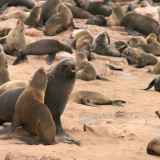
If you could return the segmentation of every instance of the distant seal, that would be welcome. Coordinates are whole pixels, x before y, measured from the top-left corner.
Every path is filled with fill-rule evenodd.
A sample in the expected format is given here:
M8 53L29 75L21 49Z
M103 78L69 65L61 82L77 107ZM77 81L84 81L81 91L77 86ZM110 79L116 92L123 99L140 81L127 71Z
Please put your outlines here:
M121 4L116 3L112 3L112 14L108 17L107 22L107 26L120 26L124 16L125 16L125 14L121 6L119 5Z
M70 39L73 39L73 41L71 45L72 47L73 45L73 48L77 49L78 48L82 45L84 44L82 43L88 43L91 48L92 43L94 38L91 32L85 29L79 29L77 30L76 30L71 34Z
M94 39L92 43L92 51L100 55L111 56L117 57L121 57L121 55L119 51L115 48L110 45L110 38L107 32L105 32L107 31L103 32L97 35Z
M158 136L156 137L149 142L147 146L147 149L146 150L148 154L160 157L160 136Z
M27 25L34 27L40 26L39 25L40 17L42 8L38 6L37 6L33 8L29 16L25 21L24 23Z
M158 59L154 56L150 55L146 53L142 50L137 48L136 48L129 47L125 49L122 53L126 55L135 63L137 68L141 68L146 66L147 65L154 65L158 63Z
M160 92L160 76L158 76L158 77L154 79L149 83L148 87L143 90L147 90L153 87L154 86L155 91Z
M50 145L54 143L55 142L56 128L55 123L53 119L50 111L47 106L47 105L44 104L45 90L46 92L47 82L47 76L43 68L40 68L34 75L30 83L29 84L21 94L18 99L15 108L15 110L11 125L9 127L4 129L4 134L6 130L7 129L7 132L13 132L17 127L22 126L25 130L34 135L38 136L38 141L30 140L26 138L14 136L13 137L21 140L24 141L29 144L37 144L41 143L45 145ZM1 132L2 134L2 129Z
M56 33L57 33L61 32L65 30L70 26L73 26L71 27L75 28L73 22L73 17L72 13L68 7L63 4L59 4L56 6L57 12L57 13L52 15L47 21L45 24L46 32L46 34L51 36L55 34Z
M69 97L73 89L76 78L75 65L72 59L65 59L61 61L55 66L55 67L51 69L47 75L48 79L47 87L45 95L45 103L48 107L50 109L51 113L56 125L56 133L57 135L68 139L69 140L73 141L77 144L79 145L79 142L78 142L72 137L63 130L61 123L60 117L62 114L66 106ZM0 104L1 102L0 109L0 123L2 124L5 122L11 122L12 117L13 117L15 105L19 96L25 88L24 86L23 88L19 88L10 90L5 92L0 95ZM10 99L10 101L7 100Z
M106 26L107 21L103 15L94 15L96 16L92 16L89 18L88 19L86 23L87 24L101 26Z
M48 0L42 5L42 9L40 19L40 23L39 21L40 25L45 25L46 21L54 14L56 13L56 8L57 4L61 3L60 0Z
M156 33L157 31L158 26L159 26L158 22L151 18L146 16L134 13L128 13L130 14L126 14L123 19L121 25L126 27L127 32L132 35L136 35L135 30L145 35L146 36L150 34L151 33Z
M79 79L87 81L89 81L97 79L106 81L110 81L108 79L102 78L97 75L96 72L95 68L88 62L86 55L82 52L77 52L75 58L75 63L77 70L76 74L76 78Z
M76 92L73 92L70 97L71 100L72 98L74 102L75 101L77 103L86 105L94 107L98 107L98 105L111 105L122 106L121 103L126 103L125 101L121 100L112 100L109 98L105 96L104 95L97 92L87 91L80 91Z
M47 64L51 65L54 60L56 53L60 51L65 51L71 53L72 53L72 52L71 48L64 44L56 40L50 39L42 39L44 40L40 40L35 42L28 45L23 49L19 52L19 54L17 58L14 62L13 65L19 64L22 60L23 61L26 55L43 55L48 54L47 60Z
M33 1L31 0L1 0L0 3L0 13L2 13L7 7L12 6L24 6L30 9L34 7L35 5Z

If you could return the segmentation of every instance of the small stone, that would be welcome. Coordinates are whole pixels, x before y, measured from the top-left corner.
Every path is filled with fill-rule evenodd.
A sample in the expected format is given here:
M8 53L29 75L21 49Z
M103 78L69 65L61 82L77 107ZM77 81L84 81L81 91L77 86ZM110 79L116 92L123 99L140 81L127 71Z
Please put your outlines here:
M54 152L53 154L43 155L40 160L61 160Z

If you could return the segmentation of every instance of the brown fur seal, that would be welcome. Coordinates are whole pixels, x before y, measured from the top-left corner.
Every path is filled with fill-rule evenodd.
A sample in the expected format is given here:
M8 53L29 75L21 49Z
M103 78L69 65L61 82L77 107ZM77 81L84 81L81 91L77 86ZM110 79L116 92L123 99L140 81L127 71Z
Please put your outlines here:
M120 26L124 16L125 16L125 14L122 8L119 4L115 3L112 3L112 14L108 17L107 22L107 26Z
M25 12L17 10L18 11L14 11L1 16L2 20L12 19L11 18L17 19L23 22L24 23L28 17L30 13L31 12Z
M98 79L100 80L109 81L108 79L102 78L97 75L96 72L95 68L88 62L86 55L82 52L77 52L75 58L75 63L77 70L78 70L76 74L76 78L79 79L87 81Z
M135 63L137 68L141 68L146 66L147 65L153 65L157 64L158 61L157 58L144 52L143 50L136 48L129 47L125 49L122 53L126 55Z
M153 87L154 86L155 91L156 91L160 92L160 76L156 77L158 78L153 79L150 83L147 88L143 89L146 90L147 90Z
M46 88L45 99L45 104L47 105L51 112L56 125L56 133L57 135L68 139L69 140L73 141L77 144L79 145L79 142L78 142L72 137L63 130L61 123L60 117L62 114L66 106L69 97L72 90L73 89L76 78L75 65L72 59L65 59L61 61L55 66L55 67L51 69L47 75L48 79L47 90ZM25 88L25 87L21 88L18 88L6 91L0 95L0 124L2 124L5 122L11 122L14 113L15 105L17 101L18 98ZM10 99L10 101L7 100Z
M25 6L30 9L34 7L35 5L33 1L31 0L1 0L0 3L0 13L2 13L7 7L12 6Z
M14 131L17 127L22 126L25 130L34 135L38 136L38 141L35 141L31 140L21 137L13 136L13 138L17 138L29 144L39 144L41 143L45 145L50 145L54 143L55 141L56 129L55 122L54 122L51 114L48 108L44 103L45 91L46 91L47 83L47 76L43 68L40 68L34 75L31 81L19 97L16 104L15 108L15 112L13 117L11 126L8 126L10 127L4 129L5 131L10 132Z
M136 35L134 31L135 30L145 35L149 35L151 33L156 33L157 31L158 26L159 26L158 22L151 18L146 16L134 13L128 13L130 14L126 14L122 21L122 24L121 25L126 27L127 32L132 35Z
M157 40L157 35L154 33L150 33L152 34L149 34L146 38L147 43L150 44L156 45L160 47L160 44Z
M147 146L147 150L146 148L148 154L160 157L160 136L158 136L156 137L149 142Z
M23 49L19 52L19 54L17 58L13 64L14 65L19 64L23 59L24 61L25 56L28 55L43 55L48 54L47 60L47 64L51 65L54 60L56 53L60 51L65 51L71 53L72 53L72 52L71 48L64 44L56 40L50 39L42 39L44 40L40 40L35 42L28 45Z
M24 23L27 25L35 27L39 26L40 17L42 8L37 6L33 8L29 16Z
M155 74L160 74L160 62L158 62L154 67L152 73Z
M106 17L110 15L112 11L112 6L109 5L103 2L91 2L88 0L74 0L78 7L79 7L85 10L94 15L102 15Z
M57 4L61 3L60 0L48 0L42 5L42 9L40 19L40 25L45 25L46 21L54 14L56 13L56 8Z
M0 85L1 85L11 80L9 76L8 68L8 64L6 56L3 54L1 48L0 50Z
M63 31L67 29L70 25L71 26L74 28L73 20L73 16L69 8L63 4L58 4L56 8L57 9L57 13L53 15L49 18L45 24L46 32L47 35L51 35L50 36Z
M77 92L73 93L75 92L73 92L70 97L72 99L77 103L86 105L94 107L97 107L99 105L111 105L122 106L121 103L126 103L125 101L121 100L112 100L109 98L97 92L87 91L79 91Z
M79 29L77 30L76 30L71 34L70 39L73 39L73 41L71 45L74 47L72 48L76 48L76 49L80 47L82 45L84 44L82 43L88 43L91 48L92 42L94 38L91 32L87 30L83 29Z
M139 36L135 37L138 41L139 44L147 44L147 43L146 39L142 36Z
M92 43L92 48L93 52L94 52L98 54L108 56L121 57L121 55L119 51L115 48L108 44L110 44L110 38L107 32L103 32L99 34L94 38L94 39Z
M87 20L86 24L94 25L101 26L106 26L107 21L104 16L100 15L94 15L96 16L92 16Z
M17 80L11 80L7 82L0 86L0 94L1 94L6 91L12 89L19 87L25 87L29 84L25 81Z
M160 47L158 45L152 44L139 44L138 40L137 39L133 37L134 38L131 38L128 42L128 43L131 47L138 48L146 52L147 53L151 53L155 55L156 56L160 56Z

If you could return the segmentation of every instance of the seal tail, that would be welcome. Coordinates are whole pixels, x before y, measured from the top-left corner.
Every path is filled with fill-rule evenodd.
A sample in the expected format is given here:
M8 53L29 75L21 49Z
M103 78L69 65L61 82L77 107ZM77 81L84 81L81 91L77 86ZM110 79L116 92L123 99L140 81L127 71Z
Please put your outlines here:
M111 104L117 106L122 106L121 103L126 103L126 101L120 100L113 100Z
M153 155L160 157L160 155L147 147L147 148L146 150L148 154Z
M104 78L101 77L97 75L96 78L98 80L107 81L105 82L111 81L111 80Z
M122 71L124 70L121 68L117 68L111 65L108 65L109 69L113 70Z
M25 55L19 55L15 61L14 61L12 65L16 65L20 63L22 61L24 61Z
M147 90L151 88L152 88L155 83L155 79L153 79L150 83L147 88L141 90Z

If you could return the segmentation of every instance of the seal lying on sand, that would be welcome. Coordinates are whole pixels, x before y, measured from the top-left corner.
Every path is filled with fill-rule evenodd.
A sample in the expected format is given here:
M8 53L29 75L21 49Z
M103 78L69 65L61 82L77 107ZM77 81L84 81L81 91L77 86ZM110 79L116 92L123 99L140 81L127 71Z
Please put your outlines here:
M52 69L50 71L47 75L48 79L47 88L45 94L45 103L48 107L50 109L51 113L56 125L56 134L61 137L63 137L74 142L79 145L79 142L78 142L72 137L63 130L61 123L60 117L62 114L66 106L69 97L74 85L76 78L75 65L73 61L69 59L65 59L61 61ZM18 88L6 91L0 95L0 124L2 124L5 122L11 122L14 113L15 105L18 99L18 98L25 88L25 87L21 88ZM10 99L10 101L7 100Z
M77 103L86 105L94 107L98 107L98 105L111 105L122 106L121 103L126 103L125 101L121 100L112 100L105 96L97 92L87 91L77 91L79 92L75 92L71 94L70 99L74 99L72 100L75 101Z
M47 64L50 65L54 60L56 53L60 51L65 51L71 53L72 53L72 52L71 48L64 44L56 40L50 39L42 39L44 40L40 40L30 44L25 47L24 49L20 50L19 54L17 58L14 62L13 65L19 64L22 60L23 61L26 55L44 55L48 54L47 60Z

